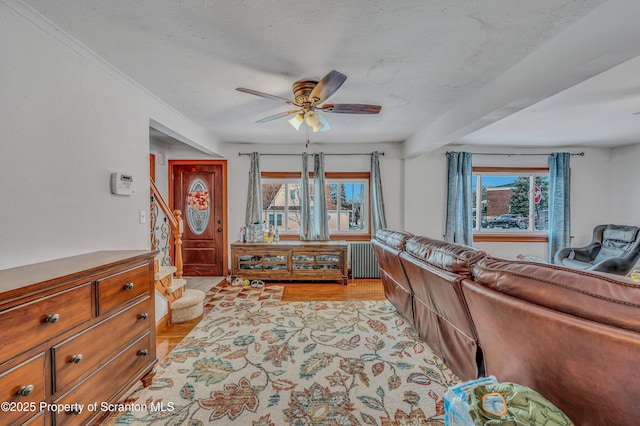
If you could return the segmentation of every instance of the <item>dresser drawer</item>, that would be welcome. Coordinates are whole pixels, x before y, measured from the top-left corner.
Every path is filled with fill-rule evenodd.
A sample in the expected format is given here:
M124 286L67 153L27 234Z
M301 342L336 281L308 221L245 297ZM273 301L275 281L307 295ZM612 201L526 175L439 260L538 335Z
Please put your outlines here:
M13 308L0 312L0 324L4 324L0 329L0 362L7 360L62 333L67 331L78 325L91 319L92 311L91 282L77 287Z
M43 412L40 412L40 414L31 418L27 421L22 424L25 426L44 426L47 424L46 421L46 417L43 410Z
M150 333L145 335L106 364L78 386L56 401L57 404L77 404L85 408L80 413L64 412L54 413L56 426L61 425L86 425L88 421L97 413L87 410L87 405L97 402L99 408L102 401L108 401L119 391L130 384L130 380L136 374L140 375L150 367L155 359L155 352L151 345ZM98 414L106 415L105 411Z
M147 264L125 271L97 281L98 285L98 313L103 314L127 302L136 297L149 291L149 265Z
M153 308L151 304L151 298L146 298L79 334L53 347L54 383L53 393L64 392L75 380L96 369L105 361L117 354L123 347L148 331L153 321Z
M3 410L2 415L2 424L17 424L20 420L21 422L37 414L40 410L39 403L45 399L45 358L43 353L30 359L8 371L0 375L0 401L15 405L9 406L9 410Z

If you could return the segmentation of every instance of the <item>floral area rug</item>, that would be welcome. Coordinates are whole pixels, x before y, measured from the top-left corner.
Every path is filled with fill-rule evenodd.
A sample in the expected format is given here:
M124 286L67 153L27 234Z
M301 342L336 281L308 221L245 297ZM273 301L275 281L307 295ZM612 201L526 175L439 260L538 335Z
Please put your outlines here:
M123 404L120 411L112 415L105 424L130 425L236 425L265 426L298 425L370 425L394 426L442 425L444 414L443 396L448 387L460 381L418 337L415 331L388 302L317 302L245 301L237 300L233 303L219 303L203 320L160 364L152 385L135 391Z
M248 286L229 285L224 281L213 287L206 293L205 302L205 308L214 306L222 302L227 303L233 303L237 300L262 301L270 299L280 301L283 295L284 287L281 286L269 285L259 288Z

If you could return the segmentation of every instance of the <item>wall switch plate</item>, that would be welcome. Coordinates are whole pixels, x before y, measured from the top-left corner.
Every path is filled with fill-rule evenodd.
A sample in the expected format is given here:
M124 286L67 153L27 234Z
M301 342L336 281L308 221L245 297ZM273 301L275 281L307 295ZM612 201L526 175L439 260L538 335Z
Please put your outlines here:
M142 211L139 211L139 221L141 224L146 223L146 212L144 210L140 210Z

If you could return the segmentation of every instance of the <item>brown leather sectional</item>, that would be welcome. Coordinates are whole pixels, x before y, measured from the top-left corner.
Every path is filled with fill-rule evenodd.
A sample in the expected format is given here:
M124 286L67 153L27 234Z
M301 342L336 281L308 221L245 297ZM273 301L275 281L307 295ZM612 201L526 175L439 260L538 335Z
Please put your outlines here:
M494 375L499 381L518 383L535 389L565 412L578 425L640 425L640 374L636 373L640 362L640 286L623 277L538 263L497 259L473 248L413 235L401 231L381 230L372 241L381 269L381 276L387 297L403 316L411 322L425 341L463 381L485 375Z

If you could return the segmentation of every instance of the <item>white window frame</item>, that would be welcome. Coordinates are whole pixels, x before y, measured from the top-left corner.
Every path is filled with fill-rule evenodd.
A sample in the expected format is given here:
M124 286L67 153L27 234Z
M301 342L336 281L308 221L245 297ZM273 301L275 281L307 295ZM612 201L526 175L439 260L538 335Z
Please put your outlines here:
M476 224L473 229L474 237L474 241L509 241L527 241L528 238L532 241L544 241L548 240L548 230L542 230L534 229L535 204L534 199L535 177L549 177L549 172L548 168L521 168L497 167L493 168L487 167L474 167L472 174L476 179L476 195L473 206L476 212ZM528 176L530 180L529 185L529 213L528 220L529 224L527 229L518 228L513 230L509 229L498 231L495 229L482 228L482 176Z
M363 207L360 213L365 225L363 230L358 230L340 229L339 220L338 221L338 229L330 229L331 239L366 240L370 240L370 210L369 187L370 183L369 172L327 172L325 175L325 184L328 185L336 184L338 189L337 198L337 211L339 219L341 195L340 197L341 184L362 184L364 188ZM283 225L278 227L281 238L289 239L293 239L299 235L299 229L288 230L289 222L290 193L295 189L290 189L289 184L293 184L299 186L301 181L299 172L262 172L262 184L279 184L286 185L284 189L285 193L283 210L262 210L263 214L280 213L283 215ZM313 186L313 174L310 172L310 186ZM313 204L313 193L311 190L312 206ZM268 226L268 216L265 220Z

